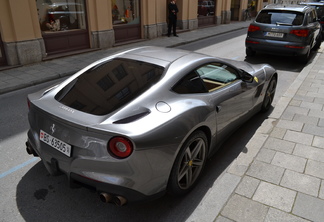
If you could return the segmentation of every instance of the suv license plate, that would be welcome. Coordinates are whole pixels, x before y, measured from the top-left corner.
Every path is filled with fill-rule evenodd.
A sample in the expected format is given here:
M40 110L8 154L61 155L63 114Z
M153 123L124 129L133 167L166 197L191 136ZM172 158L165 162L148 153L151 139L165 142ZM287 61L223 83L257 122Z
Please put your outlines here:
M71 145L68 144L54 137L47 133L42 130L40 130L40 141L44 142L45 143L55 149L69 157L71 156Z
M284 33L270 32L266 32L266 36L273 37L283 38L284 34Z

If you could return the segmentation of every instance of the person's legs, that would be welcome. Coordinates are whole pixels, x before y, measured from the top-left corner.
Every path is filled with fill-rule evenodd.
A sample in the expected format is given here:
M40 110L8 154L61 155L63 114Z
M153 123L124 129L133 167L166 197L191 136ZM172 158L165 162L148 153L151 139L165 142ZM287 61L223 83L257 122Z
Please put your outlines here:
M177 20L178 19L174 19L173 22L173 35L176 36L177 36L176 32Z
M168 36L172 35L171 34L171 30L173 22L169 17L168 30Z

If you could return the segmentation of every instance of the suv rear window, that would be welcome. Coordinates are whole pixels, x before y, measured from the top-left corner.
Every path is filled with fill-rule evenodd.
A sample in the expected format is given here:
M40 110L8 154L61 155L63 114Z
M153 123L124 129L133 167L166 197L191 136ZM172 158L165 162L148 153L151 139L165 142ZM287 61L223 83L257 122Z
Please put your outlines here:
M304 18L304 14L302 13L290 11L267 10L262 10L258 15L256 19L256 22L268 24L287 25L302 25Z
M55 99L63 104L72 108L78 110L95 115L105 115L112 112L128 103L150 88L153 85L159 81L164 71L164 68L150 63L125 59L115 59L101 63L89 69L61 90L55 97Z

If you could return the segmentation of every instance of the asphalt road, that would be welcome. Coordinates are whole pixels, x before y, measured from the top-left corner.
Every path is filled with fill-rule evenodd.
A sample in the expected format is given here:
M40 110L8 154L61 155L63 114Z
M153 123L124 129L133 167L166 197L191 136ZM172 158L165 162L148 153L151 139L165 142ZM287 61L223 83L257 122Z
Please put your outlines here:
M100 202L98 195L84 188L76 189L69 189L67 180L64 175L56 177L50 176L38 158L34 158L28 155L25 150L26 133L28 128L26 95L54 83L51 82L5 94L0 96L0 122L1 126L0 137L0 208L1 216L0 221L111 221L185 221L194 211L204 197L218 181L224 171L238 155L241 152L245 152L245 146L268 115L259 113L233 134L214 157L208 161L206 169L198 186L188 195L182 198L175 198L167 196L152 202L135 205L127 205L123 207L118 207ZM234 32L186 45L180 47L182 48L197 51L216 56L238 60L245 60L252 63L268 63L278 69L279 75L278 87L274 104L287 89L303 67L291 58L270 56L260 54L257 57L246 59L244 45L245 31L243 32Z

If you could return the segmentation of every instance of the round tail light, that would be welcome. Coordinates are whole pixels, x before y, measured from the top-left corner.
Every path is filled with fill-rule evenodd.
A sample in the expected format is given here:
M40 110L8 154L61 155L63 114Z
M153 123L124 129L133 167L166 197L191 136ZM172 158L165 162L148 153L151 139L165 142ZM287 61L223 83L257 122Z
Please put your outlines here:
M118 158L126 158L130 156L133 151L133 145L129 139L122 137L114 137L108 142L108 146L107 148L110 153L114 156Z

